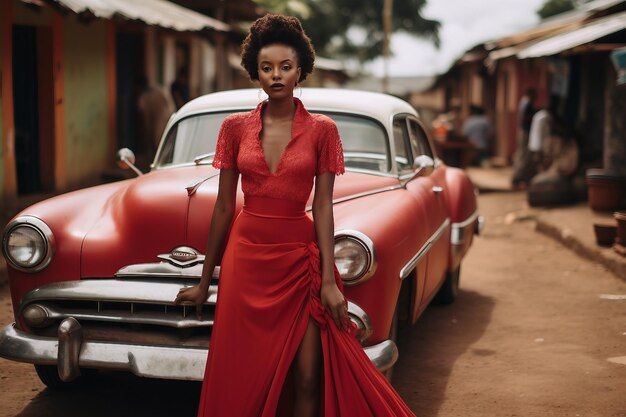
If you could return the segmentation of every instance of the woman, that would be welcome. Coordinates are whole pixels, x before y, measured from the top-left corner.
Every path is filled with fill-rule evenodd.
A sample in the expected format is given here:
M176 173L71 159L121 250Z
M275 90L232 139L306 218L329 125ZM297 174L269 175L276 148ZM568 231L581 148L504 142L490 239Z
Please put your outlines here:
M226 118L220 130L213 165L220 170L219 191L213 214L202 277L199 285L181 290L175 301L195 303L198 315L206 299L210 278L223 244L227 241L222 259L218 302L200 403L199 416L250 417L298 416L413 416L393 389L368 359L354 335L356 330L349 320L340 278L334 267L332 194L335 175L344 172L342 148L336 125L327 116L310 114L293 94L294 89L313 69L314 49L296 18L277 15L267 15L254 22L242 46L242 64L252 79L258 81L269 98L251 112L234 114ZM233 218L237 185L240 173L245 202L229 233L229 227ZM305 205L315 181L313 221L305 214Z

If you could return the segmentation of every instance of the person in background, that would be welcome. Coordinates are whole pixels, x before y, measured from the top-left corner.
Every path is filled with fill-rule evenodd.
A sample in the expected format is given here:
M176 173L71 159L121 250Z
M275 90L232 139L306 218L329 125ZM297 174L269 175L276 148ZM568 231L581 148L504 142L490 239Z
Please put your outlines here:
M525 188L530 180L536 172L532 158L528 148L528 142L531 123L536 110L535 106L536 92L533 88L528 88L524 96L522 96L518 104L517 123L517 147L513 159L513 170L512 185L514 189Z
M551 105L536 112L532 118L529 132L528 145L528 150L534 164L533 169L534 173L542 171L543 148L551 131L551 125L554 113Z
M190 96L188 80L188 69L186 66L182 66L177 72L176 78L172 83L170 87L170 92L177 110L181 108L184 104L190 100Z
M139 93L137 101L138 116L139 120L138 127L138 133L137 166L144 170L147 168L154 157L160 140L170 116L174 111L174 106L170 97L164 89L158 86L150 85L146 77L143 76L138 79Z
M469 141L474 147L476 151L476 155L473 159L473 165L482 165L490 155L490 144L493 133L492 123L486 115L483 108L479 106L473 105L470 108L470 115L465 121L462 128L462 134L467 137Z

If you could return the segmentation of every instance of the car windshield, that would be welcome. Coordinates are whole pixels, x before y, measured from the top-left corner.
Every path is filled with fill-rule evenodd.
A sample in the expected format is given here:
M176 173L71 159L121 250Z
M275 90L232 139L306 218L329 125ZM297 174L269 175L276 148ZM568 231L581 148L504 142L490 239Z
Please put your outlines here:
M219 112L192 116L182 120L170 129L163 143L156 161L155 168L161 168L175 165L196 163L210 163L215 149L219 129L224 119L231 112ZM383 172L389 172L390 164L388 142L384 128L376 121L363 116L329 113L325 113L336 122L342 142L344 153L345 165L347 169Z

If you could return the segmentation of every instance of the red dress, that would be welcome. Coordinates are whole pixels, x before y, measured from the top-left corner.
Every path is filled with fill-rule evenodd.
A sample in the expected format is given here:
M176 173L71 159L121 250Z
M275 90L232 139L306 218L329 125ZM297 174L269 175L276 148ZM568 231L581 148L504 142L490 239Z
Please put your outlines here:
M309 114L300 101L295 99L297 107L293 122L292 137L281 158L275 173L270 172L265 160L260 139L262 102L254 111L227 116L220 131L213 165L217 168L236 168L241 172L244 207L234 222L222 260L217 306L199 408L198 417L260 417L291 416L289 369L312 316L320 330L323 354L322 403L320 415L327 417L414 416L388 382L370 361L355 337L355 328L350 332L340 330L322 305L319 296L321 287L320 258L315 239L314 222L305 214L305 205L311 192L315 175L326 172L343 173L343 154L336 126L328 116ZM335 270L337 285L342 289L341 279Z

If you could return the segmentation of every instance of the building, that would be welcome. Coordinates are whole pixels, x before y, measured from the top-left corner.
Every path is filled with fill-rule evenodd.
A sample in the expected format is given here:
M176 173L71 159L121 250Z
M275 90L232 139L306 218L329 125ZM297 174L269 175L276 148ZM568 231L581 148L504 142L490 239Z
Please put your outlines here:
M73 1L7 0L2 3L0 61L2 66L1 115L0 194L4 203L24 194L67 190L100 181L102 173L114 160L115 151L120 147L127 146L142 152L137 136L137 113L138 82L143 79L161 88L169 86L179 68L188 67L190 93L192 97L215 89L217 74L215 38L230 33L230 25L164 0L137 3L84 0Z
M616 113L626 99L624 89L616 85L617 73L610 59L611 52L626 45L626 2L622 0L596 0L583 5L580 9L553 17L528 30L478 45L468 51L444 74L439 77L434 88L443 91L447 110L453 103L459 103L461 119L467 116L471 104L483 106L495 123L495 140L492 151L502 161L510 161L516 147L517 107L520 99L529 87L537 91L537 107L546 107L551 100L557 104L559 114L575 133L580 146L582 166L600 166L615 170L626 170L626 150L622 144L626 132L621 121L625 115Z

